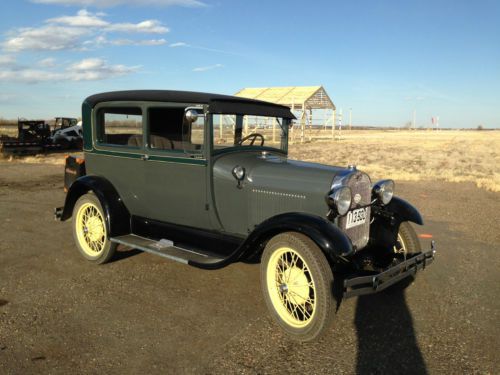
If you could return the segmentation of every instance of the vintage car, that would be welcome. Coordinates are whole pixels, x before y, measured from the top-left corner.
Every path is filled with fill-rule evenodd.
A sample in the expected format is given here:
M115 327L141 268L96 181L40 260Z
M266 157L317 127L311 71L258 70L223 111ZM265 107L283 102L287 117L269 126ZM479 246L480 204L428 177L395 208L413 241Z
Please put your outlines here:
M84 158L77 161L80 166L77 170L67 165L66 173L72 173L72 184L68 183L64 207L56 208L56 217L63 221L72 218L74 240L81 256L99 265L110 260L119 245L155 254L202 269L213 270L239 262L260 263L261 281L265 302L278 324L291 336L302 341L314 340L327 328L341 299L380 291L404 279L410 279L434 259L434 243L424 252L410 222L422 225L423 220L416 208L394 195L394 182L386 179L373 184L368 175L352 166L339 167L292 160L287 157L289 129L295 118L288 107L236 97L183 91L144 90L102 93L88 97L83 103ZM398 283L396 288L409 283Z

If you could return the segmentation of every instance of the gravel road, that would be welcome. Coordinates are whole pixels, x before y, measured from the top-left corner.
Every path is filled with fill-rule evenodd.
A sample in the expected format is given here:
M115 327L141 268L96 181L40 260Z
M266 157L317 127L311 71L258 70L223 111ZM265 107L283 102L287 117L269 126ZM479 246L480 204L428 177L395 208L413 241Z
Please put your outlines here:
M259 285L259 269L258 265L236 264L218 271L203 271L136 251L121 251L117 260L104 266L92 265L79 256L73 242L69 223L53 221L52 208L63 203L62 166L10 163L0 160L0 374L50 373L54 374L83 373L129 374L232 373L254 374L258 373L413 374L500 374L500 316L500 194L480 190L472 184L414 182L397 184L398 193L421 209L427 224L417 229L419 233L431 233L438 244L437 260L403 293L389 290L377 295L346 300L342 303L333 326L318 342L301 344L288 340L273 323L265 308Z

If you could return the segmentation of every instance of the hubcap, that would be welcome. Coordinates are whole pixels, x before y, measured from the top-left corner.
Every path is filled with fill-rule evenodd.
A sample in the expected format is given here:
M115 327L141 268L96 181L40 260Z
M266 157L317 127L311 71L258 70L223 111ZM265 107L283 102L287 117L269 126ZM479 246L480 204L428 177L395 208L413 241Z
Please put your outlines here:
M311 273L305 261L297 252L290 248L280 248L273 253L267 266L267 287L270 298L274 308L281 318L289 325L298 328L307 326L311 321L315 312L315 307L316 295L314 281Z

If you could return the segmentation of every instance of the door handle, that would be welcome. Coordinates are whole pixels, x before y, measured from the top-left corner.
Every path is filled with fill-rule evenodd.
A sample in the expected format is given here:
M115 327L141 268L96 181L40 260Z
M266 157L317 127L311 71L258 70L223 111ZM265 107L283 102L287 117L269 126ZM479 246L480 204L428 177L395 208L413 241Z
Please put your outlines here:
M141 157L141 161L142 160L146 161L149 160L149 155L142 155Z

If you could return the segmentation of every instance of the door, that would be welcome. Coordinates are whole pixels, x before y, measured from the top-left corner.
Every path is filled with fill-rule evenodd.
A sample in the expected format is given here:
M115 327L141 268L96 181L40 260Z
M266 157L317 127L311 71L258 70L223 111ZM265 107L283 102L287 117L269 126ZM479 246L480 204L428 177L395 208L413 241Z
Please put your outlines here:
M183 103L170 103L168 104L153 104L147 108L146 145L144 163L144 191L146 192L145 203L148 218L168 223L176 224L205 229L211 229L207 188L207 182L208 174L205 141L205 119L203 106L195 104Z
M143 173L142 168L143 164L141 158L144 154L143 134L144 124L144 111L140 104L133 102L128 103L122 102L99 104L95 109L93 114L92 131L93 151L85 153L85 161L88 174L101 176L108 180L114 186L130 213L135 215L142 210L144 193L142 189L143 183Z

